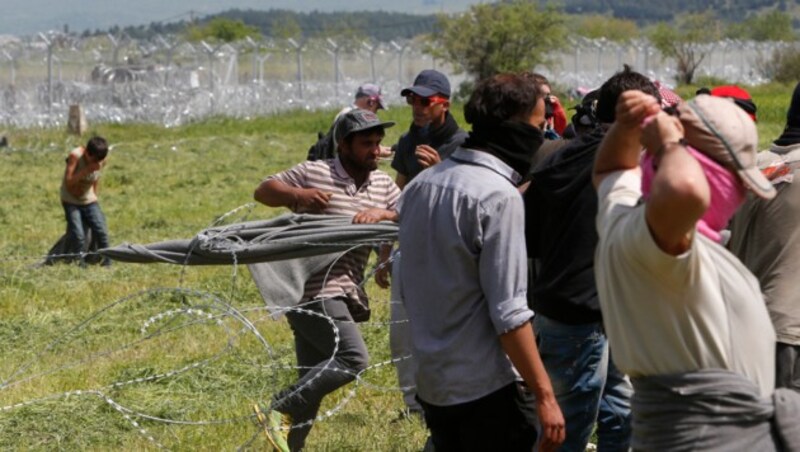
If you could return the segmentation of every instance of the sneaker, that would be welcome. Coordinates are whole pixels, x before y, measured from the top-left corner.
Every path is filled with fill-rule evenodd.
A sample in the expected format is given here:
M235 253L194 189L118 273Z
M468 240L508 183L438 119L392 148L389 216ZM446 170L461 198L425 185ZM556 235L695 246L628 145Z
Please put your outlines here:
M264 429L266 438L271 445L274 451L281 452L291 452L287 440L288 427L292 426L290 417L276 410L268 410L266 415L261 409L258 404L254 404L254 409L257 419Z

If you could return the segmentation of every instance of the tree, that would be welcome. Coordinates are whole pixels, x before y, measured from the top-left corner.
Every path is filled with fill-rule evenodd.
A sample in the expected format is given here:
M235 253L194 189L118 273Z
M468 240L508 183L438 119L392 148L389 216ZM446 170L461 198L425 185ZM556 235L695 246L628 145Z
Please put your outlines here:
M435 57L452 63L458 72L466 72L478 80L500 72L512 72L531 69L540 64L552 64L548 52L564 47L565 16L553 8L537 9L537 1L527 0L508 0L496 3L473 5L466 13L454 16L439 15L438 26L431 37L430 53Z
M792 16L787 13L778 10L774 10L765 14L752 16L739 23L731 24L726 31L727 38L760 41L794 41L795 39L792 22Z
M759 68L764 76L773 81L784 83L796 83L800 78L800 50L790 47L785 47L774 50L770 59L759 64Z
M192 26L187 29L187 40L194 41L206 40L220 42L231 42L241 40L249 36L252 38L260 37L260 32L254 27L249 26L240 21L219 17L199 26Z
M285 16L287 17L273 19L272 26L272 36L276 38L285 39L299 39L303 33L301 28L297 21L292 16Z
M722 23L716 19L711 12L702 13L688 14L680 17L675 25L670 25L662 22L656 25L650 32L650 40L664 57L675 59L677 66L677 79L678 83L691 84L696 70L711 50L710 44L718 40L721 36Z
M629 20L616 18L610 16L594 14L594 15L579 16L575 17L576 23L575 33L590 39L594 39L605 38L611 41L620 42L628 42L639 36L639 30L635 22Z

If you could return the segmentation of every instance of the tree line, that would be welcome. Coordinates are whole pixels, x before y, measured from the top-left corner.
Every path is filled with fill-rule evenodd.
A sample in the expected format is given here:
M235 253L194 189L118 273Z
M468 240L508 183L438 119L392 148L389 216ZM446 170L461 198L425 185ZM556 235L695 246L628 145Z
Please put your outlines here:
M695 72L712 48L704 45L724 39L767 41L795 41L793 17L779 8L745 17L735 22L725 21L719 13L735 8L754 7L763 4L764 0L713 0L702 2L706 7L702 12L672 14L669 21L657 21L643 27L634 20L601 14L574 15L565 12L574 1L561 6L541 6L536 0L504 0L496 3L480 3L459 14L422 16L400 13L380 12L300 13L284 10L257 11L236 9L188 23L155 24L145 27L130 27L122 30L131 37L144 39L157 33L178 33L193 41L203 40L228 42L265 36L287 39L332 38L343 48L360 46L364 40L388 41L393 39L422 37L430 54L453 65L454 69L480 79L502 71L527 70L540 65L549 66L551 51L567 49L572 37L603 38L612 41L625 42L644 37L665 56L675 61L678 82L691 83ZM792 48L781 50L766 67L769 72L790 77L800 76L800 53ZM659 0L664 7L691 9L701 3L688 0ZM622 7L635 4L633 0L595 1L599 7Z
M416 36L431 33L436 26L437 15L416 15L396 12L374 11L348 12L320 12L316 11L307 13L276 9L264 11L232 9L221 13L200 18L193 21L189 20L167 23L156 22L145 25L122 27L113 27L108 30L85 31L84 36L124 33L134 39L149 39L158 34L183 34L197 28L201 29L222 19L244 24L251 33L257 33L262 36L283 37L327 37L334 35L344 35L384 42L399 39L410 39Z
M781 0L777 1L771 0L660 0L656 1L630 0L563 0L564 12L576 14L596 13L613 15L615 17L632 20L641 25L648 24L659 21L670 21L674 19L676 10L682 13L700 13L713 10L718 17L728 21L740 21L744 18L762 9L775 7L778 11L785 12L793 1ZM543 6L547 2L539 1Z

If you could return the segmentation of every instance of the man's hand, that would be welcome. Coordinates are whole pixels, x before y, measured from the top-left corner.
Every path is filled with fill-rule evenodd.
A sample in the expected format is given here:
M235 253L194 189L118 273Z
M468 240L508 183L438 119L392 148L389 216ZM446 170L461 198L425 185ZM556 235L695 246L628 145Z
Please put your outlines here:
M383 289L386 289L390 287L391 264L383 262L376 270L375 275L375 281L378 286Z
M671 116L662 111L657 114L646 119L645 124L642 129L641 142L643 146L651 152L655 153L662 149L665 144L670 143L679 142L684 136L684 132L683 125L677 117Z
M418 145L415 150L415 155L419 163L423 168L427 168L436 164L440 162L441 159L438 153L435 149L428 145Z
M556 451L565 439L565 421L561 411L554 397L551 397L541 401L537 400L536 404L537 414L542 430L542 436L539 450L543 452L552 451Z
M393 153L393 149L390 147L382 145L380 145L379 158L382 159L387 159L392 157Z
M298 188L295 193L296 207L300 207L310 209L324 210L327 206L332 196L332 193L326 192L319 189L311 188Z
M380 288L385 289L390 288L390 278L392 266L390 260L392 248L392 244L382 244L379 249L378 263L379 263L375 273L375 279L376 283Z
M377 208L371 208L360 211L353 218L353 224L366 224L377 223L381 221L397 221L397 215L396 211Z
M656 114L661 110L661 106L656 98L643 92L636 90L630 90L622 93L618 100L615 111L616 123L627 128L638 128L642 123L645 118Z

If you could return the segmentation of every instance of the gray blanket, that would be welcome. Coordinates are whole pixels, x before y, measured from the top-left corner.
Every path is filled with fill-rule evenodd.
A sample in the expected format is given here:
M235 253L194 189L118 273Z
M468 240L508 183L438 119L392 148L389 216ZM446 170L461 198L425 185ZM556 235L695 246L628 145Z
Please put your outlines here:
M395 241L398 228L397 223L385 222L374 224L352 224L352 217L344 216L300 214L287 214L269 220L253 221L211 228L202 231L190 239L164 241L145 245L125 244L97 251L116 261L142 263L160 262L184 265L224 265L269 262L343 252L357 246Z
M126 244L97 251L116 261L140 263L167 263L185 265L220 265L247 264L255 283L268 306L281 308L294 306L302 297L304 286L309 277L327 268L344 253L359 246L373 246L379 243L392 242L396 239L398 227L396 223L385 222L376 224L352 224L352 217L344 216L297 214L288 214L268 220L246 222L206 229L190 239L165 241L146 245Z
M760 398L756 385L739 374L719 369L708 369L684 374L641 377L633 379L634 393L632 400L633 426L632 449L639 451L800 451L800 425L797 417L800 412L800 394L786 389L778 389L771 398Z

